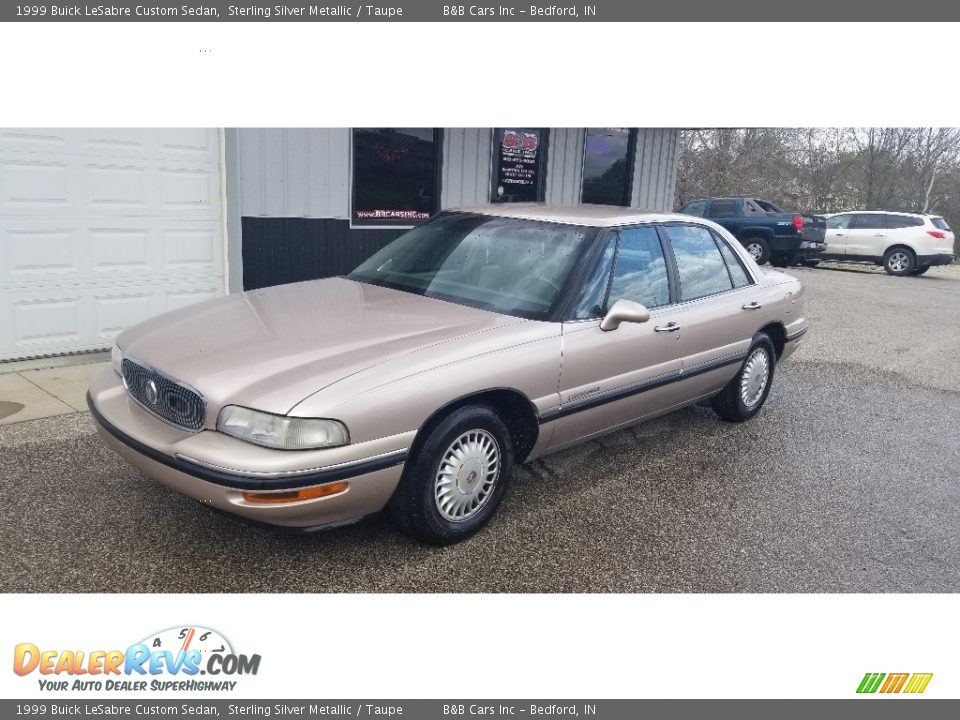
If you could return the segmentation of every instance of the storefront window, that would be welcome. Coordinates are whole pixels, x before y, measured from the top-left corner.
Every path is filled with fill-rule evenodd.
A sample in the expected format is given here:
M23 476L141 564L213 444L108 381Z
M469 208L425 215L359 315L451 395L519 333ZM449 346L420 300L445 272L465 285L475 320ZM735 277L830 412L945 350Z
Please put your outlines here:
M491 202L534 202L543 200L545 175L544 160L548 133L545 129L521 128L496 128L493 142L494 163L493 186L491 196Z
M431 128L358 128L353 130L353 170L352 223L359 225L414 225L427 219L437 211L437 194L439 131Z
M635 131L625 128L592 128L586 130L583 161L582 193L581 198L582 203L589 203L624 206L629 206L630 180L631 176L630 167L634 152Z

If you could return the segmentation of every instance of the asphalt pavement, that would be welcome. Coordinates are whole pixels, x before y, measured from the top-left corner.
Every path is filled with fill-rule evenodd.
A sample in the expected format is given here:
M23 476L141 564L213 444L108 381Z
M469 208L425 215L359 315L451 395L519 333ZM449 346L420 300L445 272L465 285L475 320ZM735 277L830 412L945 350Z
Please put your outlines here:
M763 413L747 424L721 423L707 407L690 408L520 468L499 512L487 529L461 545L440 549L417 544L380 517L327 533L300 535L248 526L220 515L149 480L104 447L85 412L0 427L0 592L407 592L960 592L960 267L934 268L924 277L893 278L871 268L829 267L790 270L805 284L811 328L795 356L779 367Z

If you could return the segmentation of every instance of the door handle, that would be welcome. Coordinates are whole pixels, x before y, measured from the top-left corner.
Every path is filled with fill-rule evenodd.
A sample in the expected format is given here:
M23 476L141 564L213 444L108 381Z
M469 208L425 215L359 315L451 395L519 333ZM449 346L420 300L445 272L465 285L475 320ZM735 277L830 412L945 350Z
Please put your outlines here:
M675 322L670 321L667 325L663 326L656 326L654 329L655 332L675 332L679 330L680 326Z
M885 234L881 233L877 233L879 234L875 234L875 237L885 237Z
M751 302L742 306L742 310L757 310L762 308L762 304L756 301L751 301Z
M841 233L835 233L835 237L845 237L845 234Z

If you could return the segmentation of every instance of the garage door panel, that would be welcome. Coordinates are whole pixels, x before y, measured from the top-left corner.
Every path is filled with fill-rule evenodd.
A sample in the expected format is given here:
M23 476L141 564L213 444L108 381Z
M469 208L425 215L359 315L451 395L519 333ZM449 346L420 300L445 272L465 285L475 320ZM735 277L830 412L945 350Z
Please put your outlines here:
M222 277L221 263L222 237L219 222L174 221L149 218L128 218L112 219L103 217L50 219L0 218L0 289L34 285L61 285L65 283L95 283L113 285L149 281L151 277L201 277L212 280Z
M220 143L217 131L206 129L0 129L0 360L105 348L122 329L159 313L217 296L223 292L223 238L220 196Z
M66 227L45 229L21 229L4 232L0 229L0 236L6 249L4 260L0 260L0 282L32 282L38 279L55 277L60 280L78 275L78 267L81 263L81 254L76 231Z
M0 292L0 319L4 320L0 329L0 361L19 359L59 353L103 349L109 347L115 337L127 327L158 314L213 298L222 292L219 283L213 282L189 281L108 289L86 286L71 289L53 288L32 291Z
M150 210L152 190L150 180L146 177L148 170L141 166L112 164L108 165L97 165L91 164L85 166L86 176L84 186L87 192L87 207L94 212L122 212L132 210Z
M150 227L114 227L94 227L88 229L90 270L96 273L108 273L117 275L123 273L149 273L155 264L152 258L151 231Z
M80 340L81 335L80 320L80 305L83 299L76 293L60 297L17 298L13 301L14 341L17 346L25 348L55 344L72 344Z
M0 152L0 215L39 215L96 214L116 216L137 216L148 215L204 217L217 220L220 214L220 190L219 165L214 162L169 158L139 160L125 157L77 158L65 161L61 155L46 153Z
M213 168L185 164L179 167L169 166L161 169L159 177L159 195L161 212L193 212L219 213L219 190L216 173Z
M68 164L50 159L38 159L19 157L10 157L0 162L0 212L20 212L34 214L40 212L69 209L74 205L72 173Z
M175 128L158 130L156 136L158 143L158 149L165 157L178 156L189 158L205 157L211 161L215 161L217 150L211 142L216 140L216 136L204 129L197 129Z
M202 161L216 164L219 160L219 143L216 131L205 129L176 128L142 129L109 128L105 129L61 129L1 128L0 133L0 152L7 151L43 153L54 152L62 157L93 156L136 158L143 160L178 159Z

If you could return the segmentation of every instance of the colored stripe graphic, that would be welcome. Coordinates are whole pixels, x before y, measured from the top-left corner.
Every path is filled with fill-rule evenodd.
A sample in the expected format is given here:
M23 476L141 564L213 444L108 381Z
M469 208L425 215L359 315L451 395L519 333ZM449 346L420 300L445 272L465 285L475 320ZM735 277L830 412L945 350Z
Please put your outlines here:
M914 694L923 693L932 678L933 673L892 673L888 675L883 673L871 673L867 672L855 692L862 694L867 694L879 692L883 694L896 694L900 692Z
M884 693L899 693L910 674L908 673L892 673L888 675L879 692Z
M906 693L923 693L932 678L933 674L931 673L914 673L904 691Z
M866 673L856 692L859 693L872 693L876 692L885 676L885 673Z

